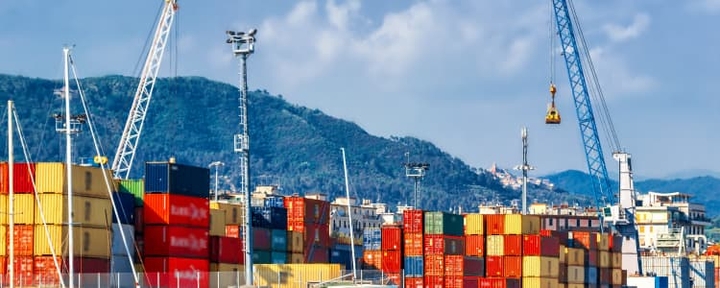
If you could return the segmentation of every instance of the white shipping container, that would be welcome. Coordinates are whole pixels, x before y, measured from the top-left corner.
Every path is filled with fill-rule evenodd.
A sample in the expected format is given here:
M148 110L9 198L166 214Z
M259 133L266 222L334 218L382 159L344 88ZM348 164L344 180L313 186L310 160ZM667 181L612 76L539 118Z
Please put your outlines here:
M113 238L111 250L113 255L127 256L128 254L123 243L123 239L120 230L122 228L130 251L130 255L134 257L135 253L135 244L134 246L135 236L134 225L130 224L122 224L112 223L112 238Z

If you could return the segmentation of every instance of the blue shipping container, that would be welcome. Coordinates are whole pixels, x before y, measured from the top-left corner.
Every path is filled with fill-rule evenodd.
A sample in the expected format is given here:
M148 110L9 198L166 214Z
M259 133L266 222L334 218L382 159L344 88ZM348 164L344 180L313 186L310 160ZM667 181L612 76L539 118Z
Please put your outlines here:
M405 272L407 277L422 277L424 274L424 263L423 256L406 256L404 260Z
M271 207L284 208L284 197L282 196L267 196L264 200L264 206L267 207Z
M374 228L365 228L363 232L363 246L365 250L381 250L381 232L380 228L372 227Z
M117 193L112 193L113 199L119 215L121 224L134 224L135 201L135 197L133 194L122 192L115 192ZM118 223L117 219L112 211L112 223Z
M333 264L339 264L343 265L345 270L349 270L352 269L352 259L351 252L348 250L341 250L331 249L330 252L330 263Z
M281 229L272 229L271 232L271 250L274 251L287 251L287 232L285 229L279 230Z
M287 253L285 252L280 252L274 251L272 252L271 253L271 260L270 258L271 263L269 264L286 264L287 260Z
M111 249L112 255L123 256L127 256L128 249L126 251L120 228L124 234L130 254L128 254L134 257L135 253L135 233L134 225L124 224L117 224L113 223L111 228L112 232L112 238Z
M196 197L207 198L210 191L210 169L206 168L167 162L147 162L145 168L145 193L168 193Z
M254 227L258 227L272 229L280 229L284 230L287 229L287 208L269 207L251 207L253 215L252 224Z

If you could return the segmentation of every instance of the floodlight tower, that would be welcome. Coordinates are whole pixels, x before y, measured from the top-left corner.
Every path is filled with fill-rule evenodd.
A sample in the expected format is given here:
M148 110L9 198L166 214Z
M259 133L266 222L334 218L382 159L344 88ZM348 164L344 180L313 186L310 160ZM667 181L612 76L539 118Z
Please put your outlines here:
M409 162L409 159L405 164L406 177L414 179L415 183L414 192L414 208L418 210L418 196L420 189L420 181L424 178L425 174L429 167L429 163L419 163ZM406 152L407 157L409 158L409 156Z
M527 209L527 190L528 174L527 176L529 170L534 170L535 168L529 165L527 161L528 136L527 128L523 127L521 130L521 136L523 144L523 165L518 165L513 168L516 170L521 170L523 175L522 190L522 214L527 214L528 210Z
M240 55L241 63L241 85L240 110L240 133L234 135L234 151L240 154L240 165L242 177L241 184L241 191L245 200L245 210L243 222L244 226L243 232L243 236L245 248L245 266L246 286L252 287L253 283L253 273L252 249L253 245L252 232L251 194L249 190L250 175L249 174L249 142L247 102L247 73L246 62L248 57L254 52L255 36L257 29L253 29L248 32L230 31L225 31L228 37L226 43L231 44L233 53L236 57Z

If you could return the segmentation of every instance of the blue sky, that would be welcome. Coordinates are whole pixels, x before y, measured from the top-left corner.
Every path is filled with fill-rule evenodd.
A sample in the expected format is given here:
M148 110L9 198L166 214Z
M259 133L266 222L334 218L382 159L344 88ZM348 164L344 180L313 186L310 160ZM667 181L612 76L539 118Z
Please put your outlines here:
M177 61L166 58L160 76L193 75L234 84L238 83L237 64L225 42L225 30L259 29L257 48L249 63L249 87L283 95L289 102L319 109L332 116L354 121L374 136L413 136L428 140L473 166L488 167L494 162L506 168L521 162L520 128L527 125L530 135L530 161L539 175L567 169L587 170L565 68L559 53L556 58L555 79L559 89L557 101L564 120L561 126L546 127L543 120L549 97L547 90L550 77L550 1L513 0L509 1L470 0L464 1L231 1L209 0L201 1L181 1L171 47ZM578 12L621 144L633 156L635 173L644 176L662 176L687 169L715 169L720 157L715 148L720 138L712 127L718 123L720 102L716 95L720 63L720 35L710 27L720 27L720 0L660 1L615 0L601 1L575 0ZM61 78L62 45L75 44L74 56L81 77L117 74L137 76L136 63L145 57L141 53L162 1L158 0L94 1L55 0L51 5L41 0L4 1L0 6L0 73L55 79ZM605 145L608 167L615 166Z

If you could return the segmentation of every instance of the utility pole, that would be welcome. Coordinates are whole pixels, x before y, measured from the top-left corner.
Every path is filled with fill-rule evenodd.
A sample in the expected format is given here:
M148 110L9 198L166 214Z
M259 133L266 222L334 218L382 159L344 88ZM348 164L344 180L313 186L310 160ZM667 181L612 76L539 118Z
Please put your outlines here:
M224 166L224 163L220 161L215 161L211 163L210 162L209 167L215 167L215 174L214 193L214 199L217 203L218 199L218 180L219 166Z
M523 127L521 130L521 135L523 146L523 164L514 167L515 170L521 170L523 175L522 184L522 214L528 214L527 205L527 190L528 174L527 176L529 170L534 170L535 168L529 165L527 159L528 135L527 128Z
M245 254L245 270L246 282L245 286L252 287L254 282L252 273L253 267L252 254L253 248L252 229L251 194L249 190L250 175L249 174L249 160L250 156L249 145L247 94L247 73L246 62L248 57L254 52L255 36L257 29L253 29L248 32L232 31L226 31L228 38L225 42L232 45L233 53L236 57L240 55L241 63L241 82L240 113L240 134L235 134L234 141L234 151L241 154L240 160L241 172L242 176L241 189L245 200L244 227L243 231Z

